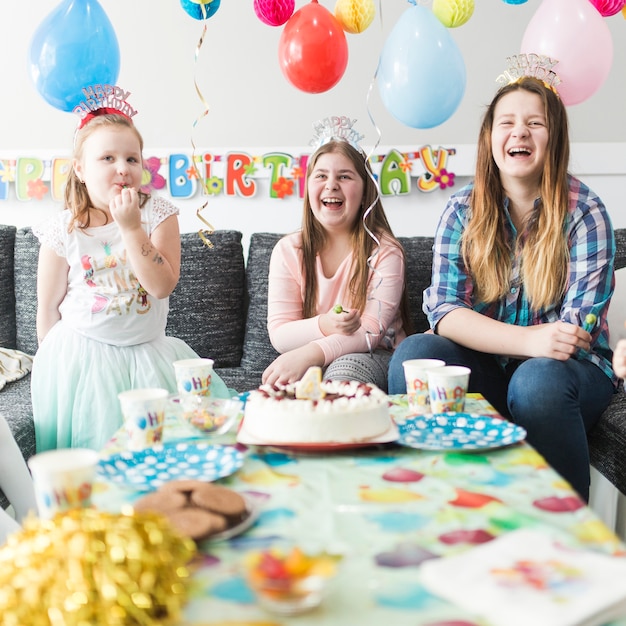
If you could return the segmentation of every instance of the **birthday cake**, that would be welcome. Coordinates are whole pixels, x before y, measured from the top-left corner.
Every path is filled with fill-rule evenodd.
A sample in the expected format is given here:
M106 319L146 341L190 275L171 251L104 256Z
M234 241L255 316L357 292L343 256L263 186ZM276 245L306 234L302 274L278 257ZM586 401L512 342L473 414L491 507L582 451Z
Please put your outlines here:
M387 395L375 385L352 381L315 380L316 376L322 377L319 368L311 368L299 383L284 385L263 385L249 394L244 411L244 426L247 434L260 440L276 444L339 443L359 443L378 437L388 432L392 425Z

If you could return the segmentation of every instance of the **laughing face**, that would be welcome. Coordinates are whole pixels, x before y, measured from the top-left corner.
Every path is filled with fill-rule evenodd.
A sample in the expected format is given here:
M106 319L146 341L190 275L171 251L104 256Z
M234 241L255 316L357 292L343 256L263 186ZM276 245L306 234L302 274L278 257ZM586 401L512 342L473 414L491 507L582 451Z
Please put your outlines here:
M363 180L356 171L352 162L348 157L338 152L329 152L319 156L307 182L309 199L313 215L328 231L341 231L350 232L359 216L364 188Z
M539 95L520 89L504 95L496 104L491 135L491 144L493 157L499 169L501 180L506 189L507 183L522 182L535 187L539 186L543 170L549 135L544 107Z

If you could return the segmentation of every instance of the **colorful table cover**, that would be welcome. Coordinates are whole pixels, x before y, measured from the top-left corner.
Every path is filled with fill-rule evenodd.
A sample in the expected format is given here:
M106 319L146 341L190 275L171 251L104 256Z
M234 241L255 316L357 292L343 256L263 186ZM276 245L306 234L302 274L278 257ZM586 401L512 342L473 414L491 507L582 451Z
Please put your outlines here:
M570 546L624 557L624 546L617 538L528 444L524 442L503 447L472 451L429 451L393 444L336 451L300 452L268 446L243 447L244 465L219 483L250 496L260 505L255 524L240 535L219 543L203 543L201 561L194 577L183 625L193 626L351 625L489 626L488 622L459 608L428 592L420 581L420 564L428 559L460 553L516 529L538 530ZM259 606L244 579L243 560L250 550L264 549L287 542L309 551L327 551L343 555L342 564L326 599L317 609L294 617L275 616ZM101 509L116 511L145 493L101 477L95 487L94 504ZM166 441L189 440L195 436L189 427L169 417L165 429ZM408 412L405 396L392 396L392 416L401 426ZM472 396L466 407L467 413L486 415L496 412L480 397ZM103 457L124 449L124 434L120 431L103 453ZM214 439L215 443L235 443L234 432ZM626 626L626 618L610 624Z

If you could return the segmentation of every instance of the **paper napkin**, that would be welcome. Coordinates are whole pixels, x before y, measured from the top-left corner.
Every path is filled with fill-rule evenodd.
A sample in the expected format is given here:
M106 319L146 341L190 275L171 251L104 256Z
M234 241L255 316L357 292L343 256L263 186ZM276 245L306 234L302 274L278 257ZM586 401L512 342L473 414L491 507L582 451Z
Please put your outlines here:
M421 565L421 581L429 591L486 620L492 626L599 626L611 620L626 615L626 558L613 556L565 546L546 534L533 530L516 530L457 555L426 561Z

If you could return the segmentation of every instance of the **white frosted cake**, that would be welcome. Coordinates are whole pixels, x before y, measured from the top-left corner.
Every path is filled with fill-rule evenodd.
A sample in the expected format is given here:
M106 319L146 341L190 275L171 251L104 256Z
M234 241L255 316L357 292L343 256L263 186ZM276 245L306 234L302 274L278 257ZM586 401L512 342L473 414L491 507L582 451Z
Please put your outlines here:
M392 425L387 395L376 386L355 381L324 381L319 383L318 392L307 398L296 397L296 384L281 386L264 385L250 392L245 408L244 425L249 435L267 442L300 444L315 443L356 443L375 438L387 432Z

